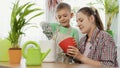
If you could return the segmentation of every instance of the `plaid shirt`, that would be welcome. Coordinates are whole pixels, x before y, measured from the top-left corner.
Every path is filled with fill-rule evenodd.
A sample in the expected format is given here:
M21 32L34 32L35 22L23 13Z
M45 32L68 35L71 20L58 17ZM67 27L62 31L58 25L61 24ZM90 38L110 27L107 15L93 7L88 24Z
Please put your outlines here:
M93 33L91 39L90 43L93 45L89 48L91 49L88 55L87 56L88 58L98 61L100 61L101 64L107 66L119 67L118 66L118 64L116 59L117 57L117 52L115 44L112 38L107 32L99 30L100 29L96 28ZM87 35L83 37L82 37L80 41L80 46L78 46L78 48L82 55L84 53L86 44L87 36Z

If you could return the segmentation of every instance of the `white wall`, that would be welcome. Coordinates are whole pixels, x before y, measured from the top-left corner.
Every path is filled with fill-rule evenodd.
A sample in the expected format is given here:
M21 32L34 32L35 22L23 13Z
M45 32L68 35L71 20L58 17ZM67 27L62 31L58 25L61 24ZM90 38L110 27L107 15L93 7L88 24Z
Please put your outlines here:
M4 1L0 1L0 10L1 8L0 13L0 39L2 37L6 37L8 33L9 27L10 13L10 1L6 0L2 0ZM4 5L4 9L3 7Z

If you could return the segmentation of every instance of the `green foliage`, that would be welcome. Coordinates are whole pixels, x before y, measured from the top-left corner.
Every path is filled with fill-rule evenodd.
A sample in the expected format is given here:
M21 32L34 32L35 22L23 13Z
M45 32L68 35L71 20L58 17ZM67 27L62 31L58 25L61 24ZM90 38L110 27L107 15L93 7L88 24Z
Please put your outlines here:
M17 2L13 4L13 6L11 16L10 27L11 25L11 31L9 33L9 37L8 38L11 42L13 48L18 48L19 46L18 47L19 43L18 45L19 41L20 35L24 34L22 31L23 27L29 24L29 21L38 16L42 15L43 13L40 8L34 8L32 9L30 8L36 4L32 3L29 2L25 4L21 5L19 5L19 0ZM39 12L35 14L29 18L26 19L27 16L33 13L34 12Z
M102 4L103 5L105 9L105 13L108 14L113 14L113 16L117 15L119 11L119 9L118 0L97 0L97 2Z
M104 0L103 5L104 5L106 14L108 14L109 15L107 23L107 30L110 30L111 22L112 24L112 20L116 15L117 17L117 15L119 11L119 9L118 0Z
M95 0L98 2L95 3L91 2L87 4L90 6L96 4L102 4L104 6L105 12L108 16L109 14L108 18L107 25L107 30L110 30L110 27L112 22L111 22L114 17L117 16L118 12L119 14L119 7L118 0Z

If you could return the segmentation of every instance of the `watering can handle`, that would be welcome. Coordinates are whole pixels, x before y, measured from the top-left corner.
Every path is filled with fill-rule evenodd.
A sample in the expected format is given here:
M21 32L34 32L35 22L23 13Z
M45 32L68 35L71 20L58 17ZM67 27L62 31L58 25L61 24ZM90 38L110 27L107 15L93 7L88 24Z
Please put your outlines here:
M28 44L33 44L34 45L41 50L39 46L36 42L32 41L28 41L23 45L22 50L23 57L27 58L25 57L27 57L25 52L25 48L26 48Z

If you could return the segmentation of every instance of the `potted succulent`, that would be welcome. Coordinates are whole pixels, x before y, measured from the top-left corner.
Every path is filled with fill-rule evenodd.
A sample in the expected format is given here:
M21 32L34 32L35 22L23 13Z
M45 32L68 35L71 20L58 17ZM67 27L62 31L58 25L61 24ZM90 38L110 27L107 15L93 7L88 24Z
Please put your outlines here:
M19 5L19 0L13 4L12 12L11 15L11 19L10 24L11 30L10 30L8 39L11 43L12 46L11 47L9 50L9 57L10 63L20 63L21 53L20 43L19 45L20 41L20 38L22 34L24 34L22 30L24 26L28 25L30 20L36 17L41 15L42 14L44 13L40 11L42 10L39 8L30 8L36 4L32 3L29 2L22 5ZM26 19L26 17L30 14L34 12L39 12L35 14L29 18ZM18 58L18 62L17 60Z

